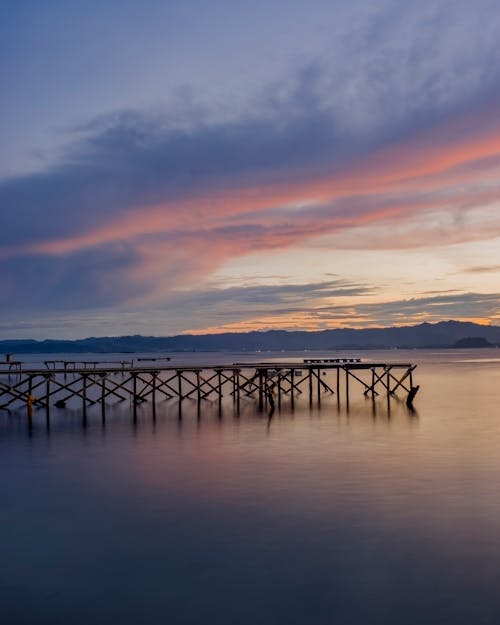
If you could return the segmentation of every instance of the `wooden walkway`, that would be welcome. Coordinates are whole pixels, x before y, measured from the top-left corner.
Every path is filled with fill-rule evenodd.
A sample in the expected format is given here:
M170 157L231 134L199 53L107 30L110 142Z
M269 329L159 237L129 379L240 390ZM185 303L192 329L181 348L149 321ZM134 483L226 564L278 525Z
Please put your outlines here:
M261 411L268 407L281 406L283 400L289 401L292 408L297 397L306 397L311 405L315 402L319 405L324 397L335 396L339 404L345 402L348 406L352 393L357 392L374 398L382 393L388 400L398 392L407 393L407 400L411 403L418 387L413 387L413 375L416 365L405 363L362 362L358 359L308 359L301 362L248 362L225 365L167 366L155 361L153 366L129 366L124 362L104 366L97 363L65 362L48 362L45 369L0 370L0 409L11 410L26 406L30 414L34 408L43 408L49 413L51 407L80 406L85 414L88 406L99 404L104 416L107 405L128 400L134 407L143 402L152 402L153 406L160 400L195 400L199 404L205 400L214 400L221 403L224 397L231 397L238 410L242 399L255 398Z

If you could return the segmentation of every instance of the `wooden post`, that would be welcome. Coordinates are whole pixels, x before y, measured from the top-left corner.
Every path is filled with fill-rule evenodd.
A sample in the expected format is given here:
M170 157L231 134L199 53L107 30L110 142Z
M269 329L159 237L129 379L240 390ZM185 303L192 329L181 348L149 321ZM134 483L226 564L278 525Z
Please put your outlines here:
M157 420L156 419L156 388L157 372L152 372L152 413L153 421Z
M348 408L349 406L349 372L347 366L344 368L345 372L346 394L346 402Z
M201 396L200 377L200 371L196 371L196 375L197 393L197 399L198 411L201 403Z
M277 389L278 397L278 409L281 410L281 370L279 370L278 373Z
M30 430L32 426L33 408L33 403L34 399L32 394L32 390L33 382L31 374L28 381L28 394L26 407L27 409L28 425Z
M309 367L309 405L311 408L313 401L313 393L312 374L312 369L313 368Z
M390 371L389 367L386 371L386 375L387 393L387 409L388 417L390 417Z
M132 394L133 404L135 405L137 402L137 377L135 373L132 373L132 386L133 386L132 390Z
M106 374L102 373L104 374L101 374L101 413L102 423L104 426L106 418L105 405L105 395L106 391L105 384Z
M46 393L45 402L46 414L47 418L49 417L50 413L50 375L49 373L46 377Z
M290 371L290 378L291 386L290 390L291 402L291 409L293 412L294 408L294 403L295 377L295 370L293 367Z
M217 372L218 396L218 416L221 417L222 415L222 387L221 376L221 372L219 369Z
M239 376L240 371L236 369L236 404L237 416L241 415L240 414L240 374Z
M320 406L321 402L321 371L319 367L318 366L317 375L317 388L318 402L318 406Z
M258 369L259 387L258 391L259 395L259 401L258 408L260 412L262 412L264 408L264 386L263 373L262 369Z
M152 375L152 400L154 406L156 403L156 382L157 374L158 373L154 372L150 375Z
M132 373L132 380L133 386L132 395L133 419L134 424L136 424L137 420L137 377L135 373Z
M31 375L30 374L28 381L28 392L27 407L27 411L28 419L31 419L33 414L33 394L32 396L33 379Z
M183 397L182 392L182 375L180 371L178 370L177 369L178 386L178 390L179 402L182 401Z
M86 413L87 403L86 398L87 400L87 375L83 373L82 380L82 395L83 411L83 415L84 425L86 418L87 414Z
M217 372L217 383L218 393L220 400L222 397L222 383L221 372L219 369Z

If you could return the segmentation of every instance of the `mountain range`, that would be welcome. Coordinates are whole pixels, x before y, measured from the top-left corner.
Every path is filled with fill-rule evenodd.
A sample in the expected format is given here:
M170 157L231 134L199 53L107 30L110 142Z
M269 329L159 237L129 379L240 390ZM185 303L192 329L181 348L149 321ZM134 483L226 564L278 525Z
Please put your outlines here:
M0 353L78 353L147 352L236 351L278 350L330 350L404 348L470 347L500 346L500 326L482 325L469 322L444 321L433 324L425 323L413 326L357 329L344 328L319 331L287 331L277 330L199 335L186 334L168 337L141 336L95 337L73 340L45 340L39 341L28 339L0 340Z

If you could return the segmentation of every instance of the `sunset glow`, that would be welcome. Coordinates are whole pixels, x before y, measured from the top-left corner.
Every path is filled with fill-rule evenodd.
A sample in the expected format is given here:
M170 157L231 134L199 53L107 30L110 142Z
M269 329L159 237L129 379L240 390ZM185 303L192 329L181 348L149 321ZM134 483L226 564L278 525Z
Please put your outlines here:
M310 20L301 40L315 42L304 48L298 64L292 32L277 55L270 40L257 46L261 8L255 6L252 38L233 52L235 59L253 53L248 83L224 58L227 44L223 34L212 42L208 56L219 61L208 72L218 79L216 91L206 85L206 64L195 37L170 38L168 52L160 30L149 33L138 25L137 39L154 37L156 54L141 54L126 86L111 94L105 81L115 73L126 43L115 40L115 60L100 68L94 56L84 59L74 49L67 58L74 74L53 57L66 46L58 25L43 22L43 36L52 42L51 50L35 49L36 35L26 34L25 49L4 78L2 119L5 155L0 162L0 206L4 217L0 237L2 327L5 337L25 337L28 327L40 338L100 335L113 319L117 333L171 334L271 329L312 329L396 325L453 318L491 324L499 319L500 227L500 133L498 64L493 63L500 33L500 11L489 16L491 37L481 37L475 29L479 8L462 2L447 14L426 1L394 12L390 2L382 2L373 10L364 2L348 10L341 4L321 5L321 18ZM73 97L62 93L63 76L76 95L71 106L42 108L36 116L31 105L40 86L27 78L39 55L55 68L43 88L51 100ZM6 49L13 48L27 18L13 8L5 17ZM304 298L304 284L328 284L333 279L350 288L327 297L316 287ZM162 60L179 49L190 71L163 66ZM252 296L258 286L276 290L261 308ZM195 32L201 27L207 8L183 18ZM173 2L171 15L157 7L157 21L181 19ZM89 87L77 77L76 66L97 79ZM270 5L266 18L279 21L281 4ZM124 15L114 26L126 33L132 26ZM456 38L466 24L469 46ZM249 26L233 15L235 32ZM87 35L73 22L75 40ZM325 23L332 24L328 38L322 28ZM379 26L391 14L391 27ZM291 285L285 301L279 293ZM101 20L116 19L104 11ZM295 8L298 24L303 9Z

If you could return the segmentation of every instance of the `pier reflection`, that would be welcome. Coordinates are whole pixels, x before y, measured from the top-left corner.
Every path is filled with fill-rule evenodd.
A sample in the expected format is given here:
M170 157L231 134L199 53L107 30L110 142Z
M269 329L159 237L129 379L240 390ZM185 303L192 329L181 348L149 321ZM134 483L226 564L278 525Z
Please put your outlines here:
M318 405L311 405L308 401L302 400L276 402L272 401L265 401L261 409L258 400L247 399L239 403L229 400L222 401L218 400L199 402L192 400L182 401L174 400L151 403L107 406L105 410L101 405L91 406L86 409L65 407L56 408L50 411L43 409L35 409L25 413L24 410L0 413L0 435L6 436L10 432L23 430L32 435L45 431L47 435L67 430L74 432L79 429L84 431L100 429L112 431L131 423L134 433L151 425L160 432L162 427L171 422L176 422L178 430L196 421L198 429L215 421L222 422L230 420L236 421L243 419L266 423L269 431L274 421L292 420L296 418L333 419L347 423L353 419L363 420L369 417L374 421L390 421L394 416L400 421L418 419L419 413L413 405L408 406L403 400L396 396L392 398L390 402L370 396L344 406L333 398Z

